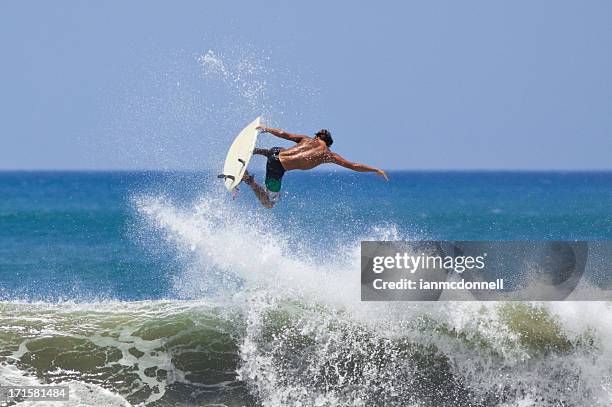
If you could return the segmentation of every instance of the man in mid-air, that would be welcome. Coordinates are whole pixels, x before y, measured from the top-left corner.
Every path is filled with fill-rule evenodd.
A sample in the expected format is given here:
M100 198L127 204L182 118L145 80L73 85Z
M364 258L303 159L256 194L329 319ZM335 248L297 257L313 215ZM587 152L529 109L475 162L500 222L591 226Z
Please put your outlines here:
M330 131L323 129L318 131L313 138L305 135L291 134L279 129L262 126L256 128L261 132L266 132L280 138L295 142L295 146L288 148L274 147L270 149L262 149L256 148L253 153L266 156L267 160L265 182L265 188L257 183L252 175L245 171L243 182L250 186L261 203L268 208L272 208L280 198L281 181L285 172L292 170L308 170L326 163L333 163L358 172L373 172L381 176L388 181L388 176L383 170L366 165L350 162L329 149L333 142Z

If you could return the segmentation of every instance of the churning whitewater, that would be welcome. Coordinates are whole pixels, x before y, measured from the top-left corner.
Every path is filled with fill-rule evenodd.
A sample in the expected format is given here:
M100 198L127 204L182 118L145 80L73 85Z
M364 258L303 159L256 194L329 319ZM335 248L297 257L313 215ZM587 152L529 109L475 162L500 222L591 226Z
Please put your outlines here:
M612 312L608 303L503 304L499 303L363 303L359 301L359 244L362 239L404 238L395 226L380 227L346 245L339 244L328 251L346 256L319 255L294 235L279 233L279 223L261 212L246 210L246 222L227 215L236 203L209 195L202 196L193 204L176 204L167 196L138 195L132 201L143 233L153 234L173 247L185 268L171 280L175 300L120 302L53 303L6 301L0 304L1 384L68 382L79 388L73 404L144 405L188 405L199 404L284 406L288 405L345 406L398 405L432 406L551 405L607 405L610 401L612 331L606 322Z

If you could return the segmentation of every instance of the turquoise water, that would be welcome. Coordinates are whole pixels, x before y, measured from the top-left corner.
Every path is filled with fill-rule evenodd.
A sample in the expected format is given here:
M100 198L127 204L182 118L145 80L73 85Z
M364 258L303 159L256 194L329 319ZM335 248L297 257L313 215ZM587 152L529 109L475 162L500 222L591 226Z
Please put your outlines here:
M608 405L612 399L612 333L606 328L611 314L608 303L514 304L364 304L359 301L359 242L364 239L530 240L548 239L612 240L612 172L392 172L389 184L374 175L339 172L287 173L280 203L271 211L260 206L246 186L233 201L212 174L147 172L1 172L0 177L0 307L0 383L69 382L81 403L115 405L137 404L158 405L363 405L476 406L501 405ZM257 181L263 179L259 164L253 164Z
M405 172L391 174L391 182L385 183L371 175L340 173L290 173L285 179L283 200L272 212L259 208L250 190L242 189L230 208L239 216L246 210L263 212L267 221L285 230L287 235L315 247L328 250L341 242L349 244L376 227L385 228L392 227L404 236L417 239L492 240L565 239L612 240L612 173L519 173ZM0 268L1 274L0 299L54 300L63 299L107 299L130 300L179 298L167 280L183 266L174 258L171 247L160 248L161 243L142 238L141 219L134 206L134 198L144 195L169 197L181 205L188 205L203 194L223 196L223 191L216 180L204 173L54 172L0 172Z

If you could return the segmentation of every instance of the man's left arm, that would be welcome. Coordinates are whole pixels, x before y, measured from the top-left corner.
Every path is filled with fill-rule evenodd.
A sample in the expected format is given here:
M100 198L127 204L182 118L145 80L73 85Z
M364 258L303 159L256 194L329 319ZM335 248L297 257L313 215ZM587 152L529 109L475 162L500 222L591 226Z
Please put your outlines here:
M275 136L281 138L298 143L308 136L303 135L293 134L287 132L281 129L267 127L263 125L261 125L255 128L261 132L266 132Z

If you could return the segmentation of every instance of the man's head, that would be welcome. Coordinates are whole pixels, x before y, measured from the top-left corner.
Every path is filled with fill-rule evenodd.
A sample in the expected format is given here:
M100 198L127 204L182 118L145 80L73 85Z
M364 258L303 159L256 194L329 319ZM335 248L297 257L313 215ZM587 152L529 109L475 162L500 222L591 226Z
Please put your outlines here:
M322 129L315 134L315 138L316 138L320 139L326 143L327 147L329 147L333 144L333 140L330 132L326 129Z

